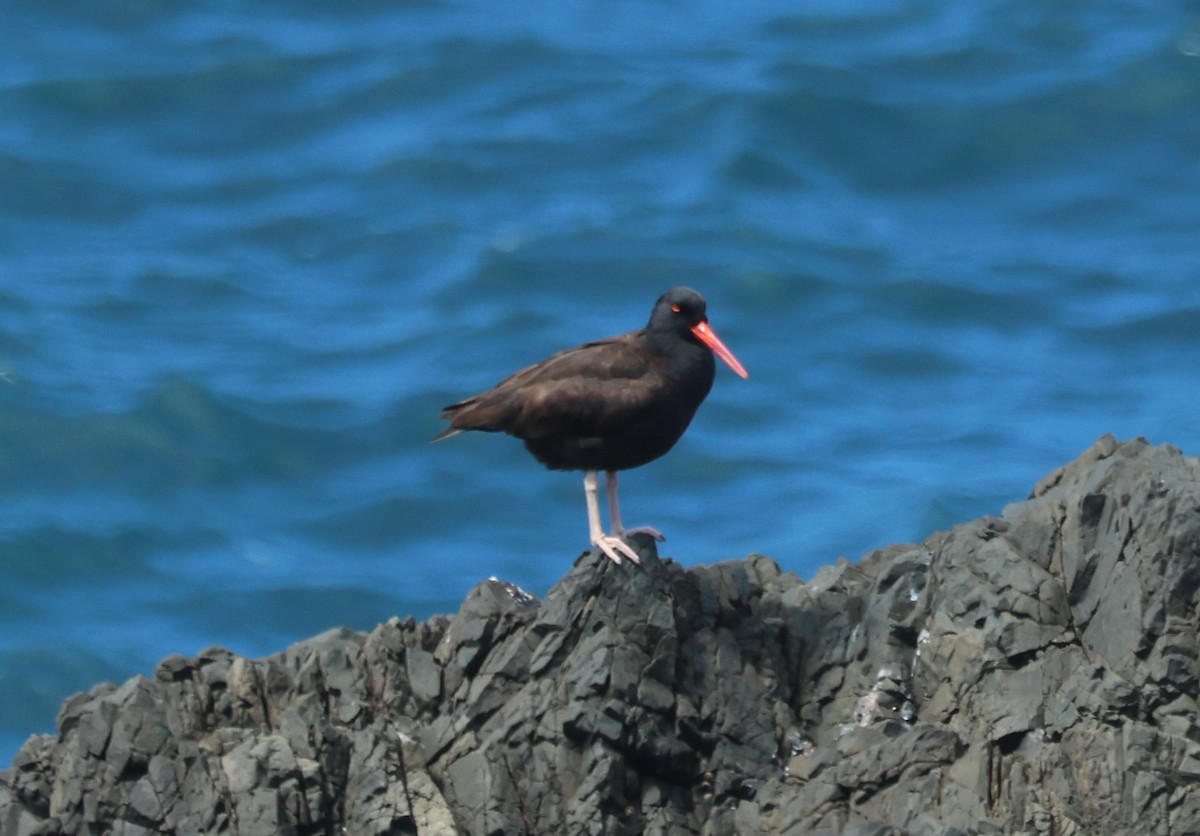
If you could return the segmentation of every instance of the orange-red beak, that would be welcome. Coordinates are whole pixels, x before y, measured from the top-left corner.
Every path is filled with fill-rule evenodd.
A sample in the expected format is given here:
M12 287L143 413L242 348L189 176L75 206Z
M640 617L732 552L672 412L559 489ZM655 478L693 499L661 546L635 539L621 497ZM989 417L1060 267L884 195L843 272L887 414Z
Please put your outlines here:
M705 320L691 327L692 333L703 343L707 346L737 374L744 379L748 378L748 373L732 353L717 336Z

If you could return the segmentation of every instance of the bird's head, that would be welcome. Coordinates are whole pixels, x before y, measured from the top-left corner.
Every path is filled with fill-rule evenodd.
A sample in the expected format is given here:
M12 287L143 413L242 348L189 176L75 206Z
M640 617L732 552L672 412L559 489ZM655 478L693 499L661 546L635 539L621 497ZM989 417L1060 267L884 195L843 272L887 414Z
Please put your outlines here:
M706 302L703 296L694 290L684 287L675 287L663 294L655 304L648 327L651 332L672 334L685 339L693 339L708 347L742 378L748 378L748 372L718 337L709 325L706 310Z

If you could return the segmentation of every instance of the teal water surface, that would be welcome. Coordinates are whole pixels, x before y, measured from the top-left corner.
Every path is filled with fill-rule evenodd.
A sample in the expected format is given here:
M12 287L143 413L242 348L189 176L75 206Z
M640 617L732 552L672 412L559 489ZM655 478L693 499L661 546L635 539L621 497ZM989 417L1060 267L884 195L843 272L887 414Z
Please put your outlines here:
M453 611L473 583L495 574L542 595L587 544L580 477L543 471L513 439L471 434L431 447L440 408L559 348L642 326L658 293L682 283L706 294L714 327L752 373L745 382L723 369L689 433L669 456L622 478L625 521L665 531L664 553L689 566L762 552L805 577L835 558L926 535L1022 499L1039 477L1108 432L1200 451L1196 388L1200 338L1200 164L1200 9L1193 4L993 2L717 3L507 3L101 3L36 3L6 10L0 45L0 764L31 734L52 732L60 701L97 681L150 673L161 657L217 644L260 656L338 624L366 630L389 616Z

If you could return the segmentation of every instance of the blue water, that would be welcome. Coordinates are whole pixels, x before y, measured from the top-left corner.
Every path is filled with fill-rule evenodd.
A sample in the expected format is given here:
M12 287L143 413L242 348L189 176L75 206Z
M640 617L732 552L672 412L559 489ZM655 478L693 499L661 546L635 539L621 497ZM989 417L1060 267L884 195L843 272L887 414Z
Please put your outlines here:
M1200 7L1166 4L844 2L455 3L50 2L7 7L0 45L0 765L30 733L51 732L61 699L98 681L150 672L162 656L218 644L259 656L338 624L366 630L389 616L453 611L473 583L495 574L543 594L587 544L580 476L543 471L513 439L472 433L431 447L440 408L559 348L641 326L660 291L684 283L706 294L713 326L752 373L744 382L724 368L689 433L671 455L622 479L625 522L664 530L663 552L689 566L763 551L803 577L832 561L998 511L1106 431L1200 451L1197 387L1200 343Z

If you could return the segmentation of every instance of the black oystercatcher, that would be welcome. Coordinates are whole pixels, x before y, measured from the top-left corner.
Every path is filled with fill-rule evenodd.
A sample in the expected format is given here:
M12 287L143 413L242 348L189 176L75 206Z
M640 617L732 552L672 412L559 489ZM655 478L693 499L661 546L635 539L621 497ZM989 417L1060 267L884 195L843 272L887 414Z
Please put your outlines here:
M492 389L445 408L441 417L452 423L435 441L469 430L503 432L523 440L527 449L548 469L583 470L591 543L619 565L623 556L640 564L636 552L621 537L642 532L662 541L663 535L651 528L623 529L617 495L618 471L641 466L667 453L683 434L712 385L715 373L714 352L744 379L748 373L708 325L705 299L694 290L677 286L658 298L646 328L563 351L513 374ZM604 534L600 520L597 473L605 470L613 534Z

